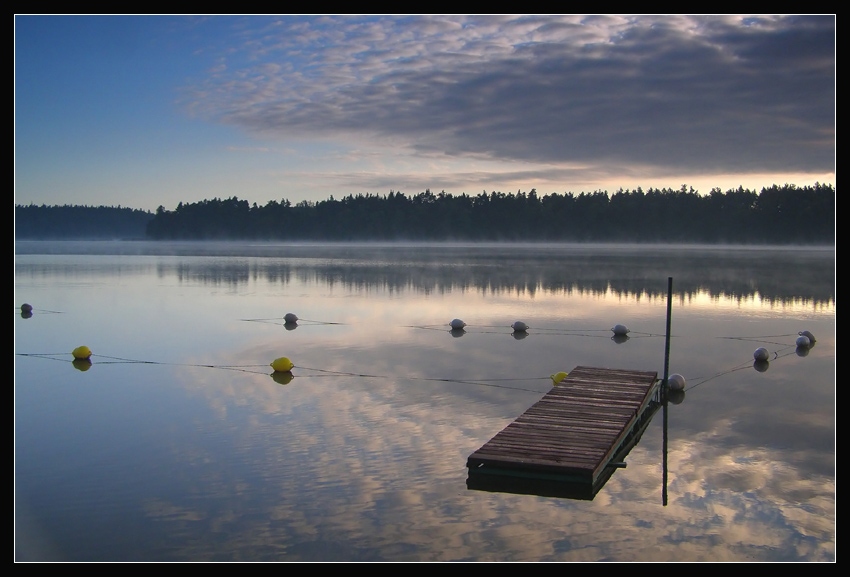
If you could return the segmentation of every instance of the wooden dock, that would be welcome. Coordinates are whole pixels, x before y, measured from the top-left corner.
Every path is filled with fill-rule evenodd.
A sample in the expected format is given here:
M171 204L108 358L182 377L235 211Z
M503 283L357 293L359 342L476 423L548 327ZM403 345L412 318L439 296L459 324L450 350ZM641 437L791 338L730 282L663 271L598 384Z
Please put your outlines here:
M515 476L583 484L598 488L620 464L614 458L628 454L659 405L653 400L659 384L656 372L586 367L579 366L572 370L566 378L513 422L468 457L467 465L471 477L485 475Z

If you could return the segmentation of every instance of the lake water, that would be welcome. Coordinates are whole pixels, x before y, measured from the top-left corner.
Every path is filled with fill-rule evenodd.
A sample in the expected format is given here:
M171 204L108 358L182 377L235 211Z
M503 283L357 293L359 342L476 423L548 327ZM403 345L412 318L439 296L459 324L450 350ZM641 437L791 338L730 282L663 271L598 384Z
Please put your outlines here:
M833 248L638 247L594 245L322 245L116 242L15 243L15 559L21 561L835 561L835 256ZM668 277L673 289L669 370L688 379L684 397L657 414L625 462L591 500L468 489L466 458L551 389L551 374L582 365L664 372ZM269 363L286 356L296 365L289 374L274 374ZM82 344L92 349L91 363L74 363L71 351ZM798 332L807 329L818 339L812 348L796 347ZM612 339L615 323L630 327L628 340ZM753 363L757 347L769 349L769 364ZM519 320L530 326L526 334L515 334L509 326ZM448 323L458 317L468 325L453 334ZM301 319L293 327L282 319L290 311ZM20 314L22 303L32 304L32 316Z

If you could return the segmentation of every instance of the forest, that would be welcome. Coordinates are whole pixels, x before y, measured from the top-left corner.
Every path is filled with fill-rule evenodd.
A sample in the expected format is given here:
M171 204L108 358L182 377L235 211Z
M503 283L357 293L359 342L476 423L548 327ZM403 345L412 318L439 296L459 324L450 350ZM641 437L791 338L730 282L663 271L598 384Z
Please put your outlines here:
M758 192L741 187L723 192L718 187L704 195L685 185L678 189L619 190L611 194L606 191L539 195L537 191L509 193L483 191L477 195L424 192L409 196L394 190L385 195L361 194L314 202L304 200L294 205L285 198L262 206L234 197L179 204L173 211L160 206L154 214L126 209L16 206L16 238L65 238L78 220L80 236L126 238L140 236L157 240L199 240L212 239L346 241L524 241L787 244L835 244L835 187L817 183L812 186L774 185Z
M118 207L65 205L61 206L31 205L15 205L15 239L115 239L122 240L146 238L146 227L154 216L151 212L135 209Z

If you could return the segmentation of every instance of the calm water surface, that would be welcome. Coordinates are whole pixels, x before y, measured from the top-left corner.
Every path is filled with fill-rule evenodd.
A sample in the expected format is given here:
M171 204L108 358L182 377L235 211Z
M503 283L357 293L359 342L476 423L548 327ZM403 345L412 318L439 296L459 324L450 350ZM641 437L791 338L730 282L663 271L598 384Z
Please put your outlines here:
M691 248L543 245L262 245L203 243L17 243L15 260L15 559L21 561L835 561L835 249ZM625 462L590 501L467 489L467 457L544 395L553 385L548 375L582 365L664 372L668 276L673 278L670 370L688 379L684 399L668 406L666 453L662 412L658 412ZM296 365L289 375L274 374L269 363L285 355ZM72 363L71 351L82 344L94 351L90 364ZM794 342L802 329L815 333L816 346L799 350ZM627 341L614 341L610 330L618 322L631 328ZM770 363L756 366L752 353L760 346L770 350ZM526 335L514 335L509 325L520 319L531 327ZM465 332L450 332L453 317L467 322ZM25 302L35 307L31 318L22 316L18 307ZM282 320L290 311L302 319L293 327Z

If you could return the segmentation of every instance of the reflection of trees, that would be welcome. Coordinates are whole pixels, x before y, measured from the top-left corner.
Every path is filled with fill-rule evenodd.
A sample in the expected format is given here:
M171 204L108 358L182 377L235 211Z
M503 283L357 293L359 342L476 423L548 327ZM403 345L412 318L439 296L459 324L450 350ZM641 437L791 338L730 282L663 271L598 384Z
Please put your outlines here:
M834 306L835 266L833 249L685 248L632 245L566 245L544 244L502 245L412 245L396 244L374 245L248 245L232 243L198 243L188 246L165 243L131 244L132 254L190 254L208 258L182 257L157 261L156 268L159 277L176 276L180 282L191 281L207 284L239 286L260 279L272 284L300 283L343 287L349 290L415 291L434 294L469 291L485 293L619 294L633 298L666 298L668 276L673 278L677 298L687 300L698 294L746 300L758 295L763 301ZM16 275L121 275L144 274L148 266L134 262L117 263L111 261L85 264L16 264Z
M182 262L166 267L158 266L158 276L166 276L173 271L180 282L193 281L205 284L238 286L246 284L251 278L251 269L247 263L203 264L199 265L188 262Z
M405 248L339 248L341 258L249 259L224 263L211 263L189 261L159 266L159 275L176 274L180 280L194 279L204 283L240 285L261 277L272 284L296 281L301 283L343 287L347 290L376 290L439 293L471 291L494 294L515 292L532 295L536 293L613 293L636 298L666 298L667 277L673 276L677 297L686 300L706 291L712 297L749 299L757 295L766 301L834 304L834 258L831 250L684 250L656 248L606 249L569 254L544 246L525 245L522 249L507 248L436 250ZM334 249L325 247L315 249L318 254ZM361 258L346 258L358 253Z

